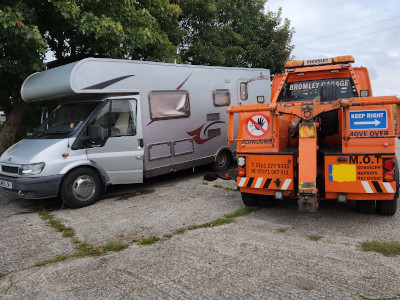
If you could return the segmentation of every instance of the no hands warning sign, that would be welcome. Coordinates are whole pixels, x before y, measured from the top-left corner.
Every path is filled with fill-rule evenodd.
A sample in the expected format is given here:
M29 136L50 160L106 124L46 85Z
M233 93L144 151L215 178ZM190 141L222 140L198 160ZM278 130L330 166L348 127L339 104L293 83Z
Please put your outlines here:
M246 124L246 129L250 136L257 138L261 138L267 134L270 126L270 121L268 117L264 114L260 113L255 113L247 119Z

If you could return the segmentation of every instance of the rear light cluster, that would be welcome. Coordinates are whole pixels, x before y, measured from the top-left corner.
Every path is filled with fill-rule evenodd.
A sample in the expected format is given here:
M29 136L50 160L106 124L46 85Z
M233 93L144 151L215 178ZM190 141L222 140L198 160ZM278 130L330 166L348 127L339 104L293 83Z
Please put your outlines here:
M384 170L383 176L383 180L386 182L391 182L395 181L395 163L393 159L385 159L383 162L383 172Z
M239 157L238 160L238 177L244 177L246 176L246 172L244 167L246 163L246 161L244 157Z

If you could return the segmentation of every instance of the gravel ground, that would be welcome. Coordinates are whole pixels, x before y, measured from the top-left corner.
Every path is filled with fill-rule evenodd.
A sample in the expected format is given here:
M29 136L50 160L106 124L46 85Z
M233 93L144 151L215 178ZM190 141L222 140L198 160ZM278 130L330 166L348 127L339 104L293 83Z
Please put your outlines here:
M54 201L39 201L62 223L73 228L80 240L99 245L112 241L121 241L131 244L125 250L98 257L76 258L35 268L33 263L62 254L69 254L75 251L72 241L56 232L29 209L33 202L7 198L0 191L0 299L222 299L400 299L400 257L386 257L378 253L361 251L360 243L369 240L400 241L400 214L390 217L356 214L353 203L340 204L334 201L322 202L316 214L298 212L295 201L283 201L271 209L264 208L247 216L237 218L235 222L227 225L188 231L148 246L138 246L136 240L152 235L160 236L170 233L173 229L206 222L243 207L234 182L219 179L206 185L203 180L204 170L200 169L199 174L187 171L153 179L142 185L134 185L111 188L100 202L80 210L60 209ZM310 234L323 237L317 241L309 240Z

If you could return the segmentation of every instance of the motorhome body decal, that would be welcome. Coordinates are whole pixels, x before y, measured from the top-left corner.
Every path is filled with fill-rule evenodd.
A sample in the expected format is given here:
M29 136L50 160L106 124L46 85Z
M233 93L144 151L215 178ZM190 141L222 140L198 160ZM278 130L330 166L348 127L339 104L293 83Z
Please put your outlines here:
M190 77L191 76L193 72L191 72L188 76L176 89L176 90L180 90L182 87Z
M259 76L252 78L245 82L248 83L255 81L262 80L267 80L271 79L268 77L270 76L263 75Z
M123 76L106 81L100 83L84 88L84 90L97 89L103 89L113 84L123 80L130 77L134 76L136 75L125 75L127 76Z
M226 123L222 121L216 121L209 123L204 129L202 132L203 127L208 123L206 123L202 125L196 129L186 133L189 135L190 135L197 144L202 144L216 137L217 135L205 138L202 138L201 135L206 136L206 132L210 126L211 126L218 123Z

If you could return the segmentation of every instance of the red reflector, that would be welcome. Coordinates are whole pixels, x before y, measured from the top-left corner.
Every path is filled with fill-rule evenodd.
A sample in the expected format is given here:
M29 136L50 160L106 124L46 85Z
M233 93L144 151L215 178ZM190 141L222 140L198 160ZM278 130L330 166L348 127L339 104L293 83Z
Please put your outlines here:
M245 175L245 169L243 168L238 168L238 176L240 177L244 177Z
M389 171L389 172L384 173L383 178L384 181L387 182L393 182L395 178L394 175L394 173Z
M388 170L392 170L395 166L395 164L393 160L389 159L387 160L385 160L383 164L384 169Z

